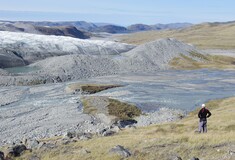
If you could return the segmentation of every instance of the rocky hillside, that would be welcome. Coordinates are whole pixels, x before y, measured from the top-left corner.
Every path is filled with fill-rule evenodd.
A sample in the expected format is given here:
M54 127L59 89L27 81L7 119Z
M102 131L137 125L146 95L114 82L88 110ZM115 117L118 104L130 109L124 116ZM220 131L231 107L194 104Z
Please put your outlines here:
M167 38L169 39L162 39L144 44L139 46L128 52L123 54L125 58L120 62L123 69L127 69L131 71L137 72L142 71L153 71L165 69L169 69L169 63L173 58L178 57L182 54L191 57L197 61L201 60L189 54L192 52L196 52L199 53L201 52L194 47L190 45L181 42L175 39L171 39Z
M124 52L128 51L135 46L131 45L107 41L95 40L82 40L69 37L57 36L33 35L34 34L17 33L0 31L0 56L2 57L0 60L0 67L7 67L20 66L50 57L65 55L77 54L96 55L115 55Z
M38 62L31 65L31 67L41 68L40 69L37 74L47 76L44 78L53 77L57 77L58 81L65 81L77 79L81 79L91 77L101 76L106 75L110 75L120 73L120 68L118 64L111 58L104 56L95 56L80 54L82 55L68 55L56 57L52 57Z
M30 65L30 67L39 68L40 70L35 72L39 75L44 76L44 79L56 79L58 82L71 80L91 77L124 73L137 72L150 72L167 69L171 67L169 63L173 58L182 55L188 56L197 61L201 61L201 59L193 56L190 52L197 52L197 50L193 47L176 40L177 39L162 39L149 43L139 46L127 52L121 54L111 55L88 55L84 53L77 55L67 55L48 58L46 59Z

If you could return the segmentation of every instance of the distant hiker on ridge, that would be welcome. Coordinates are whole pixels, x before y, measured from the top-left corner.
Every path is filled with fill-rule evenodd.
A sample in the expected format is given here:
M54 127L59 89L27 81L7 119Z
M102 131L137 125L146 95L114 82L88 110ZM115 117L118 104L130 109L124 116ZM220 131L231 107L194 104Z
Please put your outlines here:
M198 116L200 118L199 125L199 133L203 133L201 132L206 133L207 131L207 117L208 119L211 115L210 111L209 110L205 108L205 104L202 104L202 109L199 111Z

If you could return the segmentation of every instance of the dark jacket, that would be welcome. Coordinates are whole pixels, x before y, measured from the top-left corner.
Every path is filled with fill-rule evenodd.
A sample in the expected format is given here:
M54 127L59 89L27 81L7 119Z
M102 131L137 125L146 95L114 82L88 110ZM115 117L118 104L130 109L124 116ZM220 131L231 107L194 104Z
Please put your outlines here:
M199 111L198 116L200 119L200 121L206 121L208 117L209 118L211 115L211 114L209 110L205 108L203 108Z

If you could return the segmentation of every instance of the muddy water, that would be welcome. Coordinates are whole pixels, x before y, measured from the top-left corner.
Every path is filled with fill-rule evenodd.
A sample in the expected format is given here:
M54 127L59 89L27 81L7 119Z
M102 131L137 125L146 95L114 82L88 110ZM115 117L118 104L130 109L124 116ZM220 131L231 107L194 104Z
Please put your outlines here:
M98 94L98 95L109 96L119 99L134 103L140 106L143 110L148 111L156 110L160 107L167 107L181 109L188 111L190 111L209 100L214 99L235 96L235 71L204 70L197 70L195 71L162 71L157 73L151 74L113 76L97 78L94 82L111 83L119 83L127 85L121 88L117 88L112 90L108 90Z
M76 81L83 83L94 83L117 84L123 84L124 87L115 88L98 93L95 95L106 96L137 104L141 108L146 111L156 110L160 107L167 107L188 110L192 110L199 105L209 100L214 99L235 96L235 71L204 70L197 70L193 71L159 71L158 73L150 74L139 74L117 75L101 77ZM70 99L76 98L80 95L69 95L64 92L67 83L62 84L51 84L27 87L28 86L20 87L1 87L0 90L1 99L5 99L9 105L5 105L4 108L9 106L14 107L16 105L20 106L35 105L43 103L43 106L49 106L52 104L60 104L66 102L70 103ZM4 95L10 96L6 98Z
M137 104L144 112L158 111L158 109L163 107L179 109L186 111L190 111L208 100L213 99L235 96L235 71L201 70L194 71L161 71L157 73L149 74L116 75L82 80L76 82L83 83L123 84L125 87L114 88L95 94L99 96L107 96L132 103ZM56 135L61 135L69 129L78 129L78 124L82 124L86 121L93 120L90 116L82 113L82 105L80 99L81 95L77 94L66 93L65 89L68 83L62 83L58 84L50 84L34 86L20 86L0 87L0 145L2 144L9 143L17 139L22 139L23 137L38 138L50 137ZM87 125L87 129L91 129L91 126ZM92 126L95 131L97 126ZM162 119L167 118L163 116Z

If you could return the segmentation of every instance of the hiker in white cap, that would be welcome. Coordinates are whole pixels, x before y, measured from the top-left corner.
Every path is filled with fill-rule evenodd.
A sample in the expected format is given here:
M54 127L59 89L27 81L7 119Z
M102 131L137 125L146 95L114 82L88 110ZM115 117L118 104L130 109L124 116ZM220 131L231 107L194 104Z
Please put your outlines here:
M199 111L198 116L200 118L199 123L199 133L203 133L201 132L206 133L207 131L207 117L208 119L211 115L210 111L209 110L205 108L205 104L202 104L202 109Z

